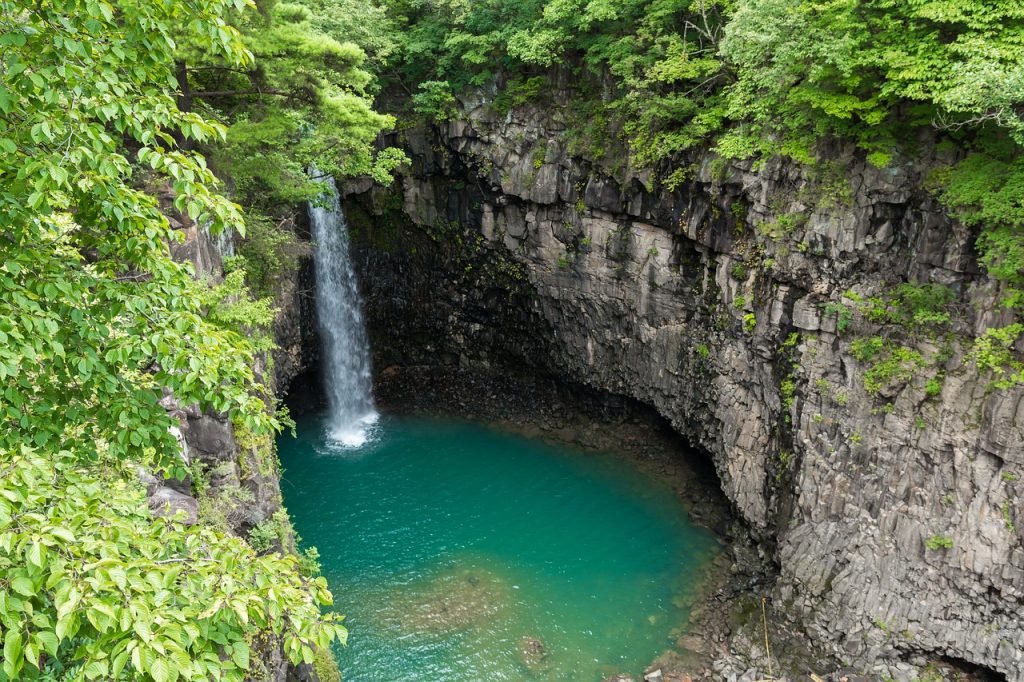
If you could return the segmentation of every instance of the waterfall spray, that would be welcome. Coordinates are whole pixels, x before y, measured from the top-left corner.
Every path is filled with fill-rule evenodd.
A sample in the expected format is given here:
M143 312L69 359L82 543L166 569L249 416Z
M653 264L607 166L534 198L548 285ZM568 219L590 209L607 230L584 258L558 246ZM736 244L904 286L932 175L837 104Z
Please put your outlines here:
M368 438L368 428L378 419L372 397L369 347L356 279L349 252L347 225L341 208L337 188L332 176L323 176L318 180L324 184L324 195L321 202L308 205L313 239L316 244L314 259L316 283L316 307L321 343L323 380L328 403L327 438L332 445L350 448L361 446Z

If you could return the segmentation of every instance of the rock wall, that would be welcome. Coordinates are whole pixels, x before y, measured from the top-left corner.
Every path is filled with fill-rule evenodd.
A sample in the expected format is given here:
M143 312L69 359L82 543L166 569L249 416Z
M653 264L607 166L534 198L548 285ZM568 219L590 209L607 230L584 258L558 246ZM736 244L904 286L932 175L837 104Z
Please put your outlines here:
M568 149L563 106L556 94L546 103L500 114L484 98L461 102L461 115L438 128L408 132L401 141L414 161L396 193L351 186L346 201L378 364L455 363L543 371L649 404L713 458L724 491L779 570L772 603L838 661L876 678L912 679L928 659L978 665L1016 681L1024 678L1024 391L995 389L964 360L963 339L1007 318L993 285L978 270L968 229L950 219L925 189L930 172L953 159L923 134L918 156L878 170L849 148L822 149L822 163L813 171L784 163L726 163L707 153L677 162L671 191L651 173L631 170L625 156L599 164ZM942 283L955 291L953 330L935 336L841 315L844 292L881 296L903 281ZM868 365L856 359L850 344L872 335L941 359L905 373L870 394L863 386Z
M202 481L169 479L140 470L140 477L146 486L150 509L156 515L171 515L184 511L186 524L206 523L222 531L246 538L251 530L264 524L276 524L279 537L268 550L294 552L293 534L289 520L283 510L279 481L280 469L273 437L240 436L227 416L180 404L172 395L165 395L160 404L179 422L177 434L184 463L202 474ZM269 370L265 357L261 357L255 372L278 386L284 386L310 363L308 324L303 323L306 305L301 294L304 273L300 270L283 279L275 299L278 310L274 331L281 347L275 351L273 368ZM172 256L178 261L191 263L196 277L217 282L223 277L223 259L235 253L231 233L214 236L171 208L172 196L166 194L160 199L173 227L184 234L184 239L171 245ZM271 637L261 641L255 648L253 678L275 682L317 682L319 678L311 665L294 665L284 656L282 643Z

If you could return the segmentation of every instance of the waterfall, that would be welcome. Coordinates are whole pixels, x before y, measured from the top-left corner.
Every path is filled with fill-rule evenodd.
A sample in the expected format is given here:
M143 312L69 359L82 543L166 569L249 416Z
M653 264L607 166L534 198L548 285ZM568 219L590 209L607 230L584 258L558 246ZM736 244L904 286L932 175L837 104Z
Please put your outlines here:
M347 228L334 179L325 175L321 180L326 190L320 203L310 203L309 212L312 234L316 246L314 257L316 284L316 307L321 343L323 380L328 403L327 436L331 444L349 448L358 447L367 441L369 428L377 419L371 392L371 367L368 343L356 279L350 258Z

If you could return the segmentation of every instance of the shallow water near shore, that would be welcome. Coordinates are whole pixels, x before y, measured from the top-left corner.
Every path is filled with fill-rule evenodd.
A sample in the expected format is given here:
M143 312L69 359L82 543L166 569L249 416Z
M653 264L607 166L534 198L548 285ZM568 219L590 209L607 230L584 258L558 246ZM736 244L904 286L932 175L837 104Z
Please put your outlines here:
M298 438L280 437L284 500L306 545L318 546L324 572L350 632L349 645L335 649L346 681L412 680L457 682L559 680L597 681L616 672L638 673L659 654L672 646L687 618L687 603L718 544L713 535L688 523L685 512L668 486L637 471L626 458L552 446L467 422L383 415L360 448L330 447L322 420L309 416L298 421Z

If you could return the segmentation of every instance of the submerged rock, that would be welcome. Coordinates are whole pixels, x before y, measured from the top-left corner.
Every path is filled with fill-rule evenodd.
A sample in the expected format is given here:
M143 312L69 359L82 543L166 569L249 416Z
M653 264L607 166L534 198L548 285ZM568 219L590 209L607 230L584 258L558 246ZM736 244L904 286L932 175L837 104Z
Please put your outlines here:
M383 620L395 624L402 632L442 636L475 627L483 627L502 615L513 602L509 583L493 572L475 567L462 567L448 570L401 587L386 598L387 605Z
M535 637L529 636L525 636L519 640L517 650L518 656L526 668L532 672L537 672L543 665L547 656L547 651L542 641Z

